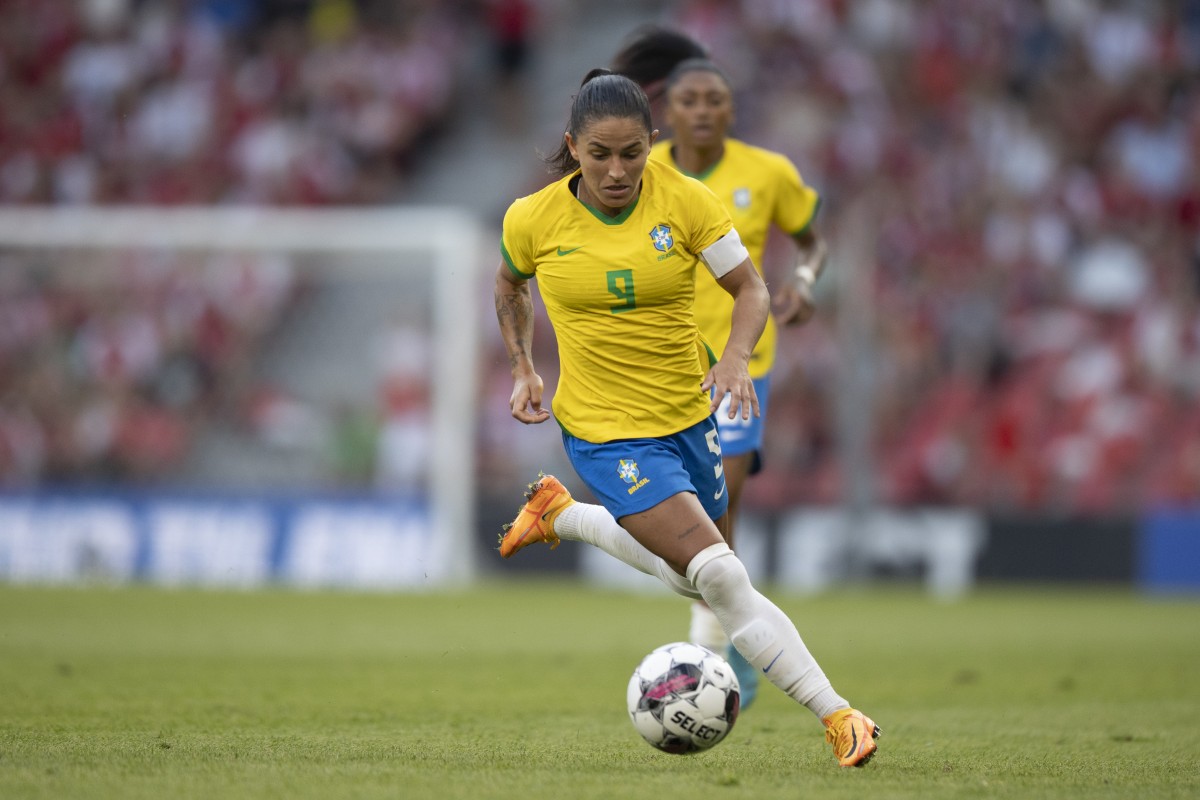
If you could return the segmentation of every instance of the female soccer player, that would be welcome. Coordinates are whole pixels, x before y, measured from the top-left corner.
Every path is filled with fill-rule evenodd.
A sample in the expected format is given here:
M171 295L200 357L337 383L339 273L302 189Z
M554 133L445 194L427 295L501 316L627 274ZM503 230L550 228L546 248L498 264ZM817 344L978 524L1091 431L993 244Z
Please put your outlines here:
M572 466L604 505L578 504L554 476L543 476L531 486L527 501L499 541L505 558L534 542L584 541L661 580L680 595L706 601L737 650L775 685L819 716L841 766L862 766L875 751L878 726L836 693L786 614L753 587L743 565L724 540L728 503L714 414L728 394L728 415L747 419L760 412L748 364L769 312L769 295L724 207L711 191L667 165L648 160L656 136L646 95L631 79L593 69L574 98L564 140L551 162L564 177L541 191L513 202L504 217L501 262L495 278L496 312L515 381L509 404L513 417L529 425L544 422L551 413L542 407L543 383L535 369L531 352L533 309L528 281L535 277L558 341L561 372L552 407ZM695 271L700 263L732 298L730 330L722 358L714 359L693 321Z
M614 70L631 78L663 99L661 116L673 132L673 140L657 142L650 155L705 183L725 203L757 269L762 269L764 247L772 223L792 237L799 252L794 274L773 288L777 319L786 325L806 322L815 312L811 288L825 267L827 248L812 226L819 203L818 194L804 183L794 165L785 156L749 145L728 135L735 116L732 87L721 69L706 57L704 47L685 35L666 28L651 27L640 30L614 58ZM747 420L718 413L718 423L729 502L728 545L735 547L735 527L746 478L759 470L765 418L777 338L775 320L770 317L752 355L750 368L762 414ZM755 697L758 675L729 645L717 619L702 602L693 603L689 640L728 654L743 688L743 707L748 707ZM729 331L729 298L716 282L701 274L697 281L695 314L698 326L718 354L722 354Z

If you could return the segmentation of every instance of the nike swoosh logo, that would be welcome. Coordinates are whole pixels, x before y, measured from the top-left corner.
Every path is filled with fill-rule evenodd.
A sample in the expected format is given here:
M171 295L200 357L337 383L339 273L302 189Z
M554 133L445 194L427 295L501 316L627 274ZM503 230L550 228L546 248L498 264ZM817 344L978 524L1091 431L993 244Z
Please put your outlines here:
M857 732L855 728L851 725L852 740L852 744L848 754L856 753L858 749L858 745Z
M781 649L777 655L773 658L769 664L762 668L762 672L766 675L782 655L784 651Z
M582 247L582 246L572 248L568 249L564 249L560 247L557 250L557 255L561 257L569 254L576 251Z
M727 485L723 483L720 490L713 495L713 500L719 500L724 493Z

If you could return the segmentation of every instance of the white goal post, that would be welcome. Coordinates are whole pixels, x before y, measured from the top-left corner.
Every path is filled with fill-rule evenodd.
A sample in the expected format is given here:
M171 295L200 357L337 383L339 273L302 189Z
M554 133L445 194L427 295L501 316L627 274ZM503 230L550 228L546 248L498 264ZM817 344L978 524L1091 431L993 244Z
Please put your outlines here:
M479 333L478 304L484 252L483 226L472 214L459 208L390 206L373 208L286 209L247 207L44 207L0 207L0 249L15 248L98 251L127 248L367 256L341 268L421 271L431 276L431 330L434 349L430 361L432 439L429 494L437 547L445 556L443 582L464 583L475 577L475 442Z

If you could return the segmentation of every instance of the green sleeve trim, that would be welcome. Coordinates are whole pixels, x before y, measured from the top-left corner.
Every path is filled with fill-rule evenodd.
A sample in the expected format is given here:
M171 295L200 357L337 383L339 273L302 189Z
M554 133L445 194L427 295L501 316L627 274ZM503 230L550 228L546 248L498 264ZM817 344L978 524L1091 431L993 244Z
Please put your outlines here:
M709 370L718 363L718 359L714 352L707 342L702 339L701 343L703 344L709 359Z
M526 273L516 267L511 256L507 250L502 239L500 243L500 248L503 260L514 275L523 280L528 280L535 277L535 273Z
M817 216L822 204L822 198L818 196L811 215L810 216L808 222L796 231L790 233L789 236L796 237L808 232Z

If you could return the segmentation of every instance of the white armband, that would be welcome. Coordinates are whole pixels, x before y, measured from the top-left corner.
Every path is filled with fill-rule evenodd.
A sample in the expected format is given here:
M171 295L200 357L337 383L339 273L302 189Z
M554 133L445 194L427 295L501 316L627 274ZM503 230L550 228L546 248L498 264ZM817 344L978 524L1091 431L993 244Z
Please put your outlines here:
M701 258L714 277L719 279L730 272L749 257L749 252L743 244L737 231L735 227L699 254Z

